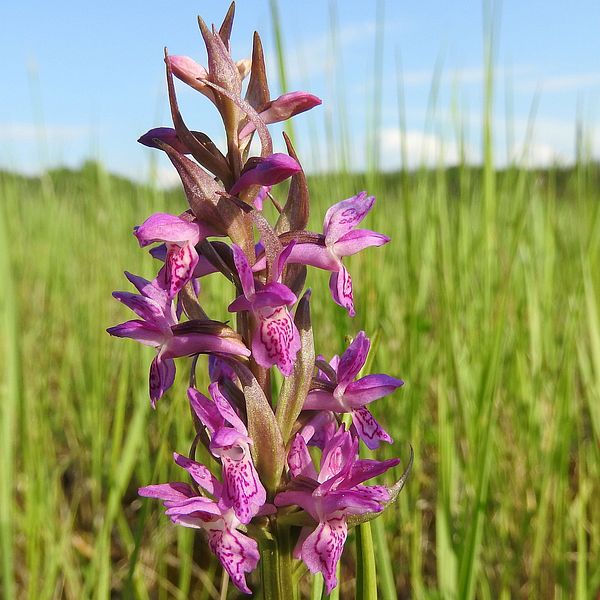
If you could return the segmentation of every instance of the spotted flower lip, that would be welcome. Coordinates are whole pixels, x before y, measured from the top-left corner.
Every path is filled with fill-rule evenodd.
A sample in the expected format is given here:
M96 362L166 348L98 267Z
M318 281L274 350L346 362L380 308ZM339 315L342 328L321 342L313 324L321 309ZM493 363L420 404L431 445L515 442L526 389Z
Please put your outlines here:
M194 272L199 262L199 256L195 248L196 244L207 237L217 234L212 228L195 220L186 220L174 215L163 213L156 213L151 216L141 225L135 228L134 233L141 247L154 243L161 242L166 243L165 270L166 283L170 297L174 297L194 276Z
M297 301L295 294L285 285L277 281L271 281L265 284L255 281L251 267L244 252L235 243L232 247L235 265L239 275L243 293L228 306L229 312L248 311L256 318L257 326L252 338L252 354L257 363L266 368L276 365L284 375L288 376L292 373L296 356L301 346L299 332L287 308ZM280 265L274 279L278 279L282 268ZM279 262L285 262L285 255Z
M320 469L317 473L309 453L306 440L300 432L295 436L288 454L288 463L291 479L288 489L279 493L274 500L276 506L297 505L311 515L317 525L313 532L309 526L302 529L294 552L295 558L301 558L312 573L322 572L328 594L337 584L336 567L342 552L348 529L346 520L348 516L382 511L390 494L385 486L363 486L365 481L383 473L399 463L398 459L379 461L358 458L358 440L342 425L327 442L322 451Z
M232 507L240 522L246 524L257 514L266 501L266 491L259 478L250 453L250 447L253 443L243 422L219 388L219 384L215 382L208 386L212 401L194 388L188 388L188 395L193 411L206 428L210 436L210 449L213 454L221 459L224 481L219 501L221 508Z
M294 92L288 92L269 102L267 106L259 113L260 118L267 124L270 124L284 121L296 115L311 109L323 103L321 99L307 92L299 91ZM250 120L239 132L240 139L244 139L255 130L255 126Z
M382 441L392 444L392 439L375 419L366 407L368 403L390 394L403 384L401 380L382 374L367 375L357 380L356 377L366 362L370 346L370 341L362 330L358 334L339 360L335 357L330 366L335 370L335 381L327 380L327 385L313 386L304 403L304 410L325 410L337 413L350 413L359 436L371 450L377 448Z
M150 398L153 406L173 384L175 375L175 367L174 358L203 353L216 353L249 356L250 352L237 334L221 323L212 321L200 322L190 321L177 325L175 309L167 291L155 280L151 282L141 277L127 273L127 277L140 293L114 292L113 296L137 314L141 318L128 321L107 329L108 333L113 336L131 338L143 344L155 347L158 355L151 362L149 381Z
M140 496L163 500L167 516L175 523L188 527L204 530L207 534L209 546L221 563L238 589L247 594L251 594L245 576L256 568L259 560L258 543L238 530L241 524L232 508L220 506L220 503L204 495L203 491L216 498L222 494L222 485L205 466L175 452L174 457L176 463L187 471L194 481L200 493L189 484L177 482L145 486L137 490Z

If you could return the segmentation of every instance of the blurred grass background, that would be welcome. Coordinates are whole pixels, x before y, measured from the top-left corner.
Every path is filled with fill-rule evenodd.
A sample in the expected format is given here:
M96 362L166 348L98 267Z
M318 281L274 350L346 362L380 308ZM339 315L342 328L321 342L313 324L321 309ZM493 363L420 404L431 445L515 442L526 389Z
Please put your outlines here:
M399 598L596 598L600 589L600 268L600 169L581 152L575 168L529 170L512 165L498 173L493 166L491 104L492 68L489 48L483 167L456 166L381 174L373 136L367 173L346 173L343 158L350 150L349 140L327 150L340 154L340 173L311 177L312 229L320 232L324 213L330 204L366 188L379 199L365 226L390 235L393 243L347 260L355 285L357 316L352 322L329 298L326 273L310 272L317 350L328 356L343 349L345 336L362 329L381 338L372 370L402 377L407 384L393 396L374 403L373 411L395 438L395 446L382 448L379 456L408 455L409 441L416 451L413 472L397 504L386 513L384 523ZM114 289L127 289L123 269L152 278L157 264L137 246L130 229L156 210L177 213L187 206L180 192L134 184L106 173L99 164L88 163L79 171L57 170L29 179L7 173L0 174L0 377L0 542L3 598L218 598L220 571L200 536L169 524L158 504L139 501L137 486L180 477L172 466L171 451L186 452L193 437L185 397L186 361L180 361L178 383L151 413L146 380L152 351L131 342L110 339L104 329L131 316L109 296ZM232 290L214 275L203 281L203 303L212 317L225 320ZM354 549L349 545L342 562L342 597L353 597ZM347 132L341 93L333 127ZM378 130L377 93L374 88L371 132Z

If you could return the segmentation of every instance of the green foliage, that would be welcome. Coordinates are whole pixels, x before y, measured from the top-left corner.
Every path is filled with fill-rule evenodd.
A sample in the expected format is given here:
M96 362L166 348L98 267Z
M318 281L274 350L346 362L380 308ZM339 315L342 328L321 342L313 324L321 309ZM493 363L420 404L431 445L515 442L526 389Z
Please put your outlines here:
M345 336L382 329L372 371L401 376L407 385L372 407L397 443L381 450L380 457L409 456L409 441L416 451L413 472L403 492L382 520L391 559L391 576L400 596L420 598L507 597L595 597L600 587L600 482L600 201L598 169L584 165L575 170L529 172L513 168L491 177L466 167L408 174L379 174L369 190L380 198L365 226L391 235L392 244L354 256L347 262L355 283L357 317L352 321L328 298L327 273L309 272L316 351L327 356L342 350ZM185 394L186 367L182 361L178 381L150 418L146 378L152 351L128 341L110 339L103 329L130 317L109 295L115 289L127 289L123 269L151 277L157 266L131 235L131 228L155 210L181 211L186 203L179 191L166 193L117 179L91 164L80 172L56 171L40 180L1 175L0 272L3 287L0 302L1 507L3 592L7 598L106 598L126 593L141 598L187 598L189 589L201 589L204 598L218 598L220 575L200 536L178 531L161 514L159 504L142 504L135 492L140 485L176 477L170 452L186 452L192 439ZM311 228L319 231L326 206L365 187L364 176L312 178ZM234 291L225 279L211 276L202 281L205 308L212 318L227 320L226 303ZM341 597L353 593L356 569L350 543L341 566ZM482 199L493 185L493 207ZM382 529L374 530L375 557Z

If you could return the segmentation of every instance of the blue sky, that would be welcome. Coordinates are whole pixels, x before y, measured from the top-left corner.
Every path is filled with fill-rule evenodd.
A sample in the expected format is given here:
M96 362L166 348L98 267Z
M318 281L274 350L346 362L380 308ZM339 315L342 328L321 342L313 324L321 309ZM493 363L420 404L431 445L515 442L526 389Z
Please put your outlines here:
M219 22L228 2L131 0L113 3L22 0L2 3L0 16L3 83L0 98L0 167L35 173L44 165L78 165L87 158L101 159L109 169L142 180L148 177L150 151L135 143L138 136L154 126L169 124L162 55L165 44L172 54L188 54L204 64L205 56L195 17L201 13L207 22ZM324 169L340 160L339 152L332 151L343 127L348 127L348 160L352 168L364 167L366 140L370 136L377 76L374 45L377 32L383 33L381 72L381 116L377 131L383 168L391 169L400 165L400 136L398 110L398 68L401 63L409 164L457 160L457 138L463 135L468 158L479 161L483 84L482 3L464 0L407 2L385 0L383 20L377 21L377 2L279 0L291 90L305 89L323 98L324 105L294 119L299 149L309 170ZM510 156L522 156L529 115L536 97L535 125L526 160L539 164L573 160L576 115L584 120L594 156L600 156L597 107L600 96L600 5L597 1L504 0L496 23L499 34L495 64L496 88L494 111L496 161L503 165ZM232 47L235 58L248 57L255 28L261 33L268 57L272 96L280 94L268 0L239 0ZM177 88L188 125L206 132L218 142L223 138L210 102L182 85ZM430 95L436 64L440 65L439 95L431 111ZM168 161L162 156L156 158L161 181L172 181ZM336 50L332 50L332 6L336 17Z

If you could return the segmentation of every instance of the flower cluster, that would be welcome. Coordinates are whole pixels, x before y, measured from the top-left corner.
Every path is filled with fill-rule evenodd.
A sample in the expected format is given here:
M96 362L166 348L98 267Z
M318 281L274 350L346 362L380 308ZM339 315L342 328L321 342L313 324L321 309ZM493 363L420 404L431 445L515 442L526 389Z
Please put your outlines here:
M207 68L187 57L164 55L173 127L154 128L139 139L141 143L164 151L178 172L190 207L179 215L154 213L133 231L141 247L154 245L150 253L164 263L152 281L126 273L138 293L117 292L113 295L139 317L107 329L111 335L130 338L157 350L150 367L149 393L153 408L175 381L175 358L194 357L188 393L195 435L190 456L174 453L175 463L189 474L189 483L176 482L145 486L138 491L143 496L161 499L172 522L205 531L210 546L237 588L250 594L246 577L259 563L261 531L270 530L275 537L285 526L297 538L294 557L303 561L312 573L322 572L328 593L337 584L336 569L353 518L366 520L381 512L395 493L387 487L364 483L398 464L398 459L381 461L358 458L361 440L370 450L392 441L366 405L395 391L403 381L383 374L361 376L370 348L369 338L361 330L342 355L329 361L315 354L310 314L310 290L303 291L308 265L330 272L330 288L333 301L355 316L352 280L342 258L390 241L384 234L358 228L376 200L364 192L334 204L325 214L322 233L308 231L309 195L306 178L289 139L285 138L287 153L275 153L267 125L285 120L322 103L318 98L305 92L291 92L271 100L260 39L255 33L252 60L233 61L228 45L233 21L233 4L219 30L198 20L207 51ZM228 144L223 153L204 133L188 129L179 111L174 76L212 101L223 121ZM228 311L236 314L235 327L210 319L201 305L200 279L211 273L222 273L234 287ZM196 388L196 365L199 354L208 354L208 396ZM282 205L272 196L272 186L290 179L287 200ZM209 467L195 461L197 445L202 443L215 460ZM272 398L271 371L275 367L285 377L277 398ZM279 214L275 224L269 222L262 208L270 200ZM260 156L249 156L253 135L259 138ZM311 457L321 453L318 471Z

